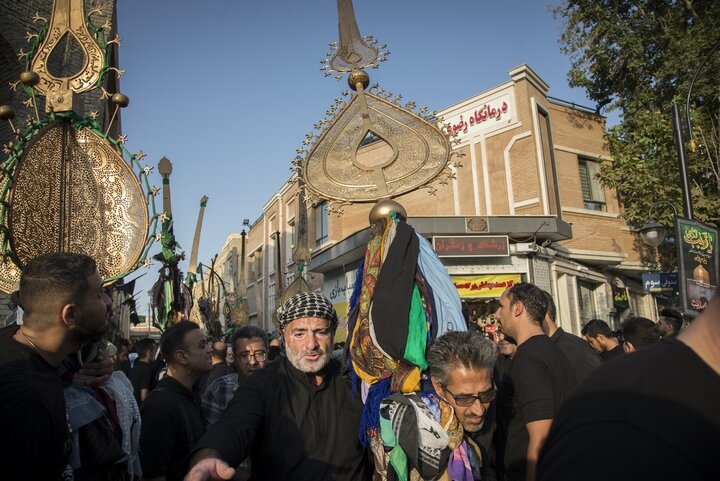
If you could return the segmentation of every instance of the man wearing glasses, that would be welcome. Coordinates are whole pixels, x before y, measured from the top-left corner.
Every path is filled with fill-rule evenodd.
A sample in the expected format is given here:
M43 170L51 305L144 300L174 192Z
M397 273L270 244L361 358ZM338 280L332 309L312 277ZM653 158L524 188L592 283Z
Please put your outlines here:
M500 460L506 481L531 481L535 479L536 466L541 448L547 436L554 417L561 403L577 382L569 361L542 329L542 324L548 308L546 297L541 289L531 283L518 283L503 292L495 316L502 326L502 331L515 339L518 346L507 376L509 382L503 384L498 395L499 412L509 413L510 418L500 420L507 428L504 459Z
M476 461L470 463L472 479L488 479L490 467L489 454L493 431L495 407L494 401L496 393L492 379L492 375L496 357L493 343L477 332L451 331L440 337L429 347L427 355L432 385L438 396L453 408L455 417L462 426L465 440L465 453Z
M243 326L235 331L230 338L230 342L233 352L236 372L219 378L212 382L205 391L202 397L202 406L206 429L217 422L237 390L239 382L249 376L254 372L265 367L268 350L268 336L264 330L256 326Z

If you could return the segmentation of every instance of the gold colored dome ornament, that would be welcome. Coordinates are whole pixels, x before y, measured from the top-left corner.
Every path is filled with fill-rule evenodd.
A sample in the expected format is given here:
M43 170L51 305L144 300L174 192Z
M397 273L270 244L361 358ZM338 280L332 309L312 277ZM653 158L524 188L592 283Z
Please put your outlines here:
M405 209L401 204L394 200L386 199L378 202L372 207L369 213L369 223L372 224L379 219L388 217L392 211L394 212L403 219L407 219L407 213Z
M693 271L693 279L700 282L707 284L711 283L710 282L710 275L706 268L705 269L703 265L699 264Z

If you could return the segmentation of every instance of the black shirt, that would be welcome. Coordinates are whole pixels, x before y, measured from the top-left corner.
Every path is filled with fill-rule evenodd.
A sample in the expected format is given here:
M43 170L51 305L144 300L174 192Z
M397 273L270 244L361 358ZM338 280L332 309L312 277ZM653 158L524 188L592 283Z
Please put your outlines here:
M133 366L128 377L132 384L136 400L139 406L143 403L140 398L141 389L151 390L153 386L153 382L151 366L143 361L137 360Z
M608 351L606 351L600 354L603 363L607 362L612 359L623 356L624 352L622 345L618 344L616 347Z
M586 341L579 337L569 333L565 332L562 328L558 328L550 338L568 359L572 367L577 381L579 382L584 379L598 367L601 365L602 361L600 357L596 352Z
M202 395L209 385L215 380L226 375L232 374L235 371L224 362L213 364L211 370L201 376L195 384L194 390L197 394Z
M719 479L720 467L718 448L720 444L720 376L687 346L673 337L658 344L624 356L601 367L575 390L560 410L555 419L538 464L538 481L565 481L582 479L588 481L612 479L616 481L647 479L655 481ZM600 452L616 467L609 475L607 466L596 468Z
M561 403L576 383L571 364L547 335L535 335L519 345L513 359L503 385L499 388L503 389L502 396L498 396L498 403L512 399L512 410L498 408L498 415L511 415L511 419L502 421L507 428L507 437L504 458L504 470L507 481L525 481L526 474L527 452L529 439L526 424L535 421L553 419Z
M20 328L16 325L0 329L0 433L0 469L2 479L17 481L57 481L64 467L68 462L72 444L69 434L62 383L56 368L48 363L34 350L12 339L13 334Z
M204 432L204 425L200 405L192 392L172 377L165 376L147 398L141 407L140 460L144 478L166 476L167 481L183 480L187 463L186 458Z
M236 466L249 454L252 460L252 478L266 481L279 480L317 480L356 481L370 479L370 472L365 451L359 443L358 433L362 404L360 398L351 393L348 380L341 375L339 362L331 360L325 370L324 382L318 387L310 383L306 375L298 370L285 357L255 373L241 386L218 422L212 426L198 444L197 448L214 448L230 466Z

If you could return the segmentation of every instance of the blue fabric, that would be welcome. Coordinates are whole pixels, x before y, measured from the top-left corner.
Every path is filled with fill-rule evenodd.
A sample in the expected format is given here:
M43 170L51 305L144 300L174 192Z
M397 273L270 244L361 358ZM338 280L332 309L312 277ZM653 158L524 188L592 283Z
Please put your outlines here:
M416 232L419 242L420 250L418 258L418 265L432 291L437 317L438 330L434 334L436 338L450 331L466 331L467 329L462 310L462 305L459 295L446 270L429 241Z
M372 431L379 433L380 427L380 405L382 400L391 394L391 377L389 377L378 381L369 388L368 394L360 421L359 430L359 439L363 447L369 447L371 439L369 433Z

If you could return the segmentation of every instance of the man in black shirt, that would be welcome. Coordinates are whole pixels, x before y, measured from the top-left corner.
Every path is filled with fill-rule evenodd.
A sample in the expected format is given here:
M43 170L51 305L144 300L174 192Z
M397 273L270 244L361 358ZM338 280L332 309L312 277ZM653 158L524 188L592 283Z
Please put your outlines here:
M86 255L66 253L43 254L27 263L21 275L19 291L13 295L24 311L23 324L10 326L0 331L0 423L3 434L0 438L0 462L3 478L16 481L33 480L59 480L66 469L72 446L69 435L63 389L57 367L66 356L77 351L85 341L100 339L109 327L111 301L103 289L103 283L94 261ZM112 362L107 358L108 368Z
M138 357L129 373L128 377L133 386L135 397L139 407L141 406L154 386L153 372L151 366L156 354L156 346L155 341L149 338L145 338L136 342L135 346Z
M619 342L606 322L600 319L592 319L583 326L581 333L585 339L595 351L599 353L603 363L623 355L624 353L623 347Z
M558 413L540 458L537 477L541 481L597 481L601 480L628 481L642 479L661 481L717 479L720 472L720 457L716 454L720 442L720 408L720 292L716 291L706 310L678 335L602 366L574 391ZM599 453L607 453L611 447L612 473L597 467Z
M660 311L660 316L657 323L657 327L660 333L663 338L676 335L679 333L683 325L683 317L681 313L674 309L667 308Z
M547 301L548 309L542 324L543 331L547 334L569 361L572 367L577 381L581 381L597 368L601 365L602 361L597 352L584 340L577 336L566 332L556 324L556 307L553 298L547 291L542 291Z
M193 385L202 374L209 371L211 367L211 346L197 324L189 321L181 321L169 327L161 336L160 348L168 366L167 374L149 395L141 407L142 426L140 440L140 460L144 478L172 481L182 480L187 462L187 456L204 432L204 424L199 401L192 391Z
M196 383L194 388L196 393L202 397L208 386L214 381L219 378L233 373L235 371L226 363L227 351L228 346L225 341L216 338L212 343L212 367L210 371L202 376Z
M550 428L553 419L561 403L575 384L575 377L569 362L555 344L543 331L541 325L547 310L547 301L541 289L529 283L519 283L509 288L502 294L495 317L501 324L503 332L515 338L518 346L503 386L498 387L502 391L502 398L512 402L512 409L498 409L499 413L510 413L511 419L502 420L508 431L503 464L506 481L531 481L535 479L535 469L540 450Z
M333 338L337 324L337 316L331 302L319 293L296 293L277 312L286 347L286 356L256 372L241 386L218 422L211 427L199 443L192 459L192 468L185 480L231 479L236 471L228 466L236 466L247 456L252 457L252 477L266 481L295 479L312 480L359 481L369 479L371 474L367 461L367 454L360 444L358 434L362 405L360 397L351 393L349 380L341 371L341 363L331 358Z

